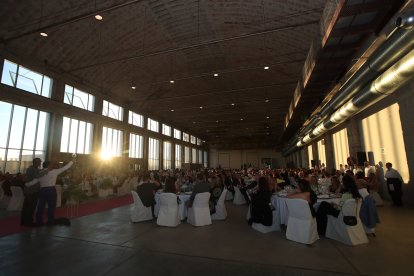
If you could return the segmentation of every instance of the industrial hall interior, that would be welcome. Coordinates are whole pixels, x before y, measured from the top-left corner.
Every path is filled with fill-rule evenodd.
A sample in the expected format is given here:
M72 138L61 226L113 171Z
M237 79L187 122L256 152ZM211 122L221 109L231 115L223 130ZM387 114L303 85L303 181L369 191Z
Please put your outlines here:
M414 184L411 178L414 170L414 0L18 0L0 0L0 275L274 275L412 275L414 270Z

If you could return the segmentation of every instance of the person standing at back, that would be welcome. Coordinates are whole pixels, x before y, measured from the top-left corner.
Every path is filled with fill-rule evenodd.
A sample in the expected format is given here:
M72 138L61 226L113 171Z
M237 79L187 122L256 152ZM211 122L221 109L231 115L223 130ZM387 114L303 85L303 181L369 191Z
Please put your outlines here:
M137 193L142 202L145 207L151 207L153 216L154 216L154 205L156 204L155 199L155 191L160 188L160 183L152 179L151 178L150 173L146 172L143 175L143 183L138 186L137 189Z
M388 190L392 198L393 202L393 206L403 206L402 199L402 186L403 180L399 172L396 170L392 168L392 163L388 162L386 165L387 170L385 173L385 177L387 181L387 184Z
M40 184L35 184L30 187L26 187L24 190L25 197L21 214L21 226L34 226L33 218L33 214L35 210L38 201L39 195ZM41 159L39 158L34 158L32 162L32 166L29 167L26 171L26 181L31 181L43 175L43 173L40 169Z

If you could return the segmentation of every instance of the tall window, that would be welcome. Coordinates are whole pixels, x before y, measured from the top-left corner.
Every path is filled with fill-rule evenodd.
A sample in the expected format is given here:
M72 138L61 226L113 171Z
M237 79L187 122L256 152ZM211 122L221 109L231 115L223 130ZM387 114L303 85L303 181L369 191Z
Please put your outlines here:
M103 102L103 111L102 115L111 118L121 121L123 120L123 108L119 106L105 100Z
M204 167L207 168L208 166L208 160L207 151L204 151L204 156L203 154L204 162Z
M144 127L144 117L142 115L135 113L131 111L129 111L128 122L130 124L140 127Z
M361 121L362 139L364 150L367 152L372 152L372 156L368 157L375 160L369 160L369 162L377 164L381 160L385 167L386 162L392 162L392 167L399 171L405 183L408 183L410 178L405 145L401 123L399 109L399 105L396 103L366 118Z
M310 145L307 147L308 151L308 160L309 168L313 168L314 166L312 165L313 155L312 145Z
M60 151L63 152L77 153L86 154L90 154L92 149L92 143L93 125L90 123L66 117L64 117L63 120L62 130Z
M171 169L172 167L172 158L171 154L172 150L172 144L169 142L164 142L163 145L163 168L164 170Z
M143 136L138 135L131 133L130 132L129 149L129 157L132 158L143 158Z
M171 127L167 125L163 124L162 125L162 134L169 136L171 136Z
M190 140L189 135L190 134L188 134L184 132L183 133L183 141L188 142L189 142L189 138Z
M198 138L197 139L197 145L201 146L200 145L202 144L202 140Z
M149 138L148 153L148 170L159 170L159 140L153 138Z
M21 89L28 92L50 98L52 85L52 79L47 76L28 69L20 65L14 63L4 59L4 65L3 69L1 82L4 84Z
M176 129L174 129L174 138L176 139L180 139L181 141L181 131Z
M159 122L151 119L152 118L148 118L147 125L147 129L155 132L159 132Z
M347 132L346 128L333 134L333 149L335 157L335 168L338 169L340 168L340 164L344 165L347 164L347 159L349 156L349 146L348 141Z
M196 137L191 135L191 142L192 144L196 144Z
M316 165L320 165L319 166L323 164L326 166L326 158L325 145L325 141L324 139L317 141L318 154L319 164Z
M192 148L192 156L191 163L195 163L193 164L197 163L197 150L194 148Z
M65 92L64 103L83 109L90 111L94 111L94 105L95 97L92 95L85 92L79 90L69 85L65 85Z
M176 169L180 169L182 166L182 153L181 149L182 151L181 145L176 144L175 147L175 167Z
M203 155L202 150L198 150L198 164L203 164Z
M184 148L184 163L190 163L190 148L186 146Z
M120 157L122 154L122 144L123 132L120 130L110 128L106 127L103 127L102 136L102 142L101 155L103 159L114 157Z
M0 101L0 170L4 172L9 172L13 174L18 172L22 172L32 164L32 158L38 157L45 161L46 151L46 142L48 133L49 115L48 113L33 109Z

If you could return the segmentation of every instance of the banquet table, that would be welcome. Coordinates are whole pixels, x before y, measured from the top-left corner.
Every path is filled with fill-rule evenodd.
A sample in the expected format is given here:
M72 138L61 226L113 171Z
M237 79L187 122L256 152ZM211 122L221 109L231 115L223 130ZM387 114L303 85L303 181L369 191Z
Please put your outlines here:
M280 224L282 224L287 225L288 219L288 210L286 202L289 199L285 196L275 195L273 195L271 199L271 202L273 206L274 206L279 217ZM339 197L323 197L322 195L323 198L318 197L318 199L314 206L315 211L317 210L320 204L324 201L339 204L341 198Z
M183 220L187 217L187 208L185 202L189 200L191 193L192 192L187 192L185 193L181 193L177 195L180 200L180 202L178 206L179 210L180 219ZM160 206L159 201L161 192L157 192L155 195L156 206L155 204L154 209L155 216L158 216Z

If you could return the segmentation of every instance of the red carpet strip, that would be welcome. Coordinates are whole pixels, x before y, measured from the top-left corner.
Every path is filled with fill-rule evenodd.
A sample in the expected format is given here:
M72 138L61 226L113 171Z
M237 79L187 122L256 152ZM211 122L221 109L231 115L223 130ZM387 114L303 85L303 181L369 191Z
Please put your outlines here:
M56 208L55 215L56 218L61 217L76 218L89 215L96 213L105 211L130 204L134 203L131 194L92 202L87 202L79 205L78 208L70 206L65 206ZM0 220L0 237L17 233L31 231L32 228L28 227L22 227L20 224L20 214L15 217L11 217L4 219Z

